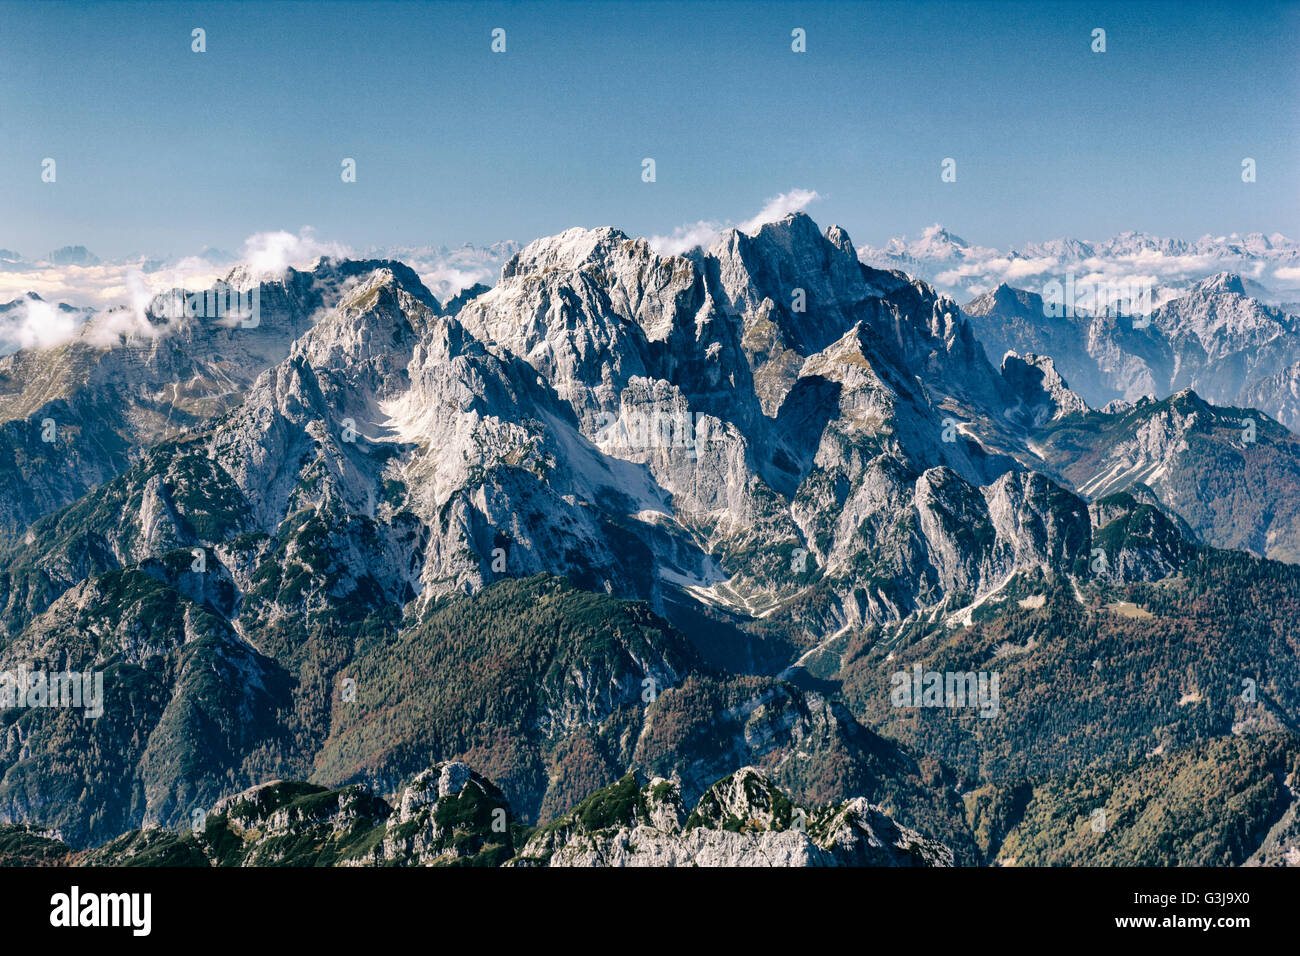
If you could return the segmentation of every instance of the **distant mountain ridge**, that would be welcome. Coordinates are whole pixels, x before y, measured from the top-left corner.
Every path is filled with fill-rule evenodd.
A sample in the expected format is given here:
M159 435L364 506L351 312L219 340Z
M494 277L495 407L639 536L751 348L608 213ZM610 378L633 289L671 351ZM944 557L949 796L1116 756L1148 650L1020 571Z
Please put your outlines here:
M1064 283L1067 273L1115 281L1131 279L1149 282L1160 301L1184 291L1207 275L1227 271L1251 277L1251 294L1275 305L1296 300L1300 282L1300 241L1278 233L1217 236L1207 235L1193 241L1129 231L1099 242L1069 237L1030 243L1002 250L970 243L937 224L926 228L917 238L896 237L880 247L860 246L857 253L865 264L878 268L899 269L929 281L942 291L962 299L976 298L1003 283L1038 290L1051 278Z
M1033 351L1051 355L1062 375L1095 408L1117 400L1132 402L1141 397L1163 398L1188 387L1213 403L1256 407L1290 427L1299 426L1291 384L1300 368L1300 316L1266 304L1249 294L1241 275L1223 272L1203 278L1147 315L1058 315L1039 295L1003 284L963 306L991 358L1007 351Z

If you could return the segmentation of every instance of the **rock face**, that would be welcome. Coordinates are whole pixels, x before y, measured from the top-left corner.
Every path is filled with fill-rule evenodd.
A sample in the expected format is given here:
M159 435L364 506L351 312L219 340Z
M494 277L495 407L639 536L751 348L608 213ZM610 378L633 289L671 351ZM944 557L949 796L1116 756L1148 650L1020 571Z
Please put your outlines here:
M1059 419L1074 413L1082 413L1088 410L1086 402L1071 390L1057 370L1051 356L1031 353L1022 356L1009 351L1002 359L1002 375L1013 391L1024 391L1026 407L1009 410L1014 414L1018 412L1035 426Z
M1090 403L1100 404L1115 398L1118 393L1089 350L1089 321L1087 316L1075 315L1053 316L1045 306L1042 297L1035 293L1011 287L1004 283L965 304L962 310L985 349L990 361L998 361L1007 354L1051 356L1054 370L1066 380Z
M544 828L523 847L513 865L584 866L820 867L831 866L952 866L953 851L898 824L861 798L813 811L797 806L754 767L741 768L709 789L689 817L683 810L677 785L657 777L641 788L631 776L588 799L569 815Z
M382 842L367 853L358 853L348 862L352 865L495 865L510 856L511 830L508 805L500 790L462 763L448 762L434 767L420 774L405 787L396 806L385 822Z

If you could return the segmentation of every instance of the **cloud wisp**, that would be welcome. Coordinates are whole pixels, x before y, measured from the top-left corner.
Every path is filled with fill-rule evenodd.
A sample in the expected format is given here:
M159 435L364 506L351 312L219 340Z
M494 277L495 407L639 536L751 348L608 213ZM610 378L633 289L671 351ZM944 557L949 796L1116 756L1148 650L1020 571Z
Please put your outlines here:
M157 295L175 289L204 290L226 277L237 263L242 263L246 278L257 280L281 277L288 268L310 269L321 256L343 258L352 254L347 245L319 240L309 226L295 234L284 230L257 233L244 240L242 255L223 262L210 256L193 256L162 264L141 259L61 265L48 262L9 262L0 274L0 304L10 303L0 315L0 356L23 348L55 346L82 334L92 344L109 348L126 335L149 338L165 332L165 323L150 321L145 314ZM56 303L69 303L74 309L60 308ZM26 295L35 292L39 300Z
M792 213L804 211L809 204L823 197L815 190L796 188L768 199L756 215L739 223L723 223L701 220L695 223L678 226L669 236L657 235L649 238L651 248L660 255L679 255L698 247L706 248L720 235L729 228L736 228L747 233L754 233L765 224L777 221Z

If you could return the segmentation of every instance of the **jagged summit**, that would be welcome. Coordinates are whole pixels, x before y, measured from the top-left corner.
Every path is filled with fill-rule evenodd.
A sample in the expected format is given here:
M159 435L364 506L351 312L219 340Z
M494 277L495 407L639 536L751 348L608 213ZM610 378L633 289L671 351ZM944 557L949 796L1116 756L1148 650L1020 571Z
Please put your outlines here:
M1010 312L1027 317L1039 317L1044 315L1042 297L1035 293L1013 287L1004 282L998 284L995 288L975 298L961 308L967 315L984 316L995 312L1004 313Z
M607 257L623 243L632 242L621 230L608 226L593 228L574 227L555 235L534 240L512 256L503 267L502 280L530 272L543 272L554 269L573 270ZM644 240L637 240L635 244L648 245Z
M833 224L827 228L825 235L825 239L846 254L857 256L850 237L845 229L837 224Z
M440 311L440 306L414 270L403 262L389 259L357 259L320 256L309 269L301 270L288 265L283 270L256 270L246 263L235 264L226 274L224 282L236 290L244 291L257 287L271 287L284 291L293 290L295 294L313 296L331 304L352 284L368 276L377 269L387 270L413 295L433 311Z
M1192 287L1192 294L1206 295L1211 294L1224 294L1247 295L1241 275L1224 271L1201 280Z
M946 467L975 489L1038 460L1021 433L1087 410L1049 340L989 364L963 311L924 283L860 265L847 232L795 212L748 233L734 228L691 257L659 256L646 243L612 227L576 228L534 241L511 258L495 288L476 288L443 311L410 268L388 260L319 260L311 273L291 269L260 286L269 304L263 327L242 335L220 332L242 374L229 400L247 407L222 424L210 451L230 472L269 532L303 502L332 502L370 518L377 516L374 487L397 481L430 539L414 565L381 587L392 592L477 588L494 579L484 528L507 526L519 568L566 571L661 603L675 593L748 612L780 604L798 590L764 548L803 548L826 574L846 574L863 553L881 556L897 542L862 534L880 508L915 514L915 546L889 572L892 591L886 599L833 607L832 619L903 615L927 602L927 566L950 560L926 515L935 494L886 477L879 455L906 475ZM211 331L195 325L150 343L159 381ZM967 314L995 316L1012 308L1031 322L1036 297L1003 283L967 307ZM637 560L656 569L642 584L609 530L629 518L653 543ZM630 433L627 421L689 420L691 431L668 439ZM273 473L283 455L302 455L306 471ZM295 493L291 485L317 469L312 497ZM203 383L234 372L228 360L194 379ZM366 441L356 447L338 438L344 422ZM361 452L389 444L393 460ZM928 239L959 243L937 228ZM255 361L242 350L261 342ZM520 495L537 503L520 511Z
M390 524L375 489L400 484L405 508L424 528L417 553L374 579L383 594L417 593L426 601L450 590L476 589L495 579L492 536L509 535L514 572L559 571L655 602L700 601L753 613L793 597L802 585L781 572L779 553L801 547L839 578L830 618L894 617L930 600L927 567L947 545L925 523L925 504L905 474L946 467L975 489L1015 468L1014 435L1037 415L1026 410L1067 395L1049 375L1032 384L989 366L957 305L921 283L860 265L847 232L795 212L748 233L731 229L695 258L657 255L646 242L609 227L570 230L536 240L512 257L496 286L459 302L455 317L446 316L412 270L390 260L319 260L310 273L292 269L259 283L266 314L255 329L218 329L198 320L155 334L148 349L169 366L228 349L239 365L205 368L195 383L226 374L237 386L205 447L243 495L255 526L269 534L303 507L334 509L380 523L370 538L395 554L411 547L408 528ZM854 554L884 555L894 542L863 535L862 524L883 507L912 513L917 540L885 601L846 605ZM986 423L946 438L953 420ZM646 550L622 546L628 523ZM652 422L676 422L674 434L646 430ZM236 268L231 284L256 278Z
M950 259L958 256L971 247L964 239L951 233L940 224L936 223L923 229L920 238L910 242L901 237L891 238L883 250L890 255L917 258Z
M1070 414L1087 412L1089 408L1084 399L1071 390L1056 368L1051 356L1028 353L1023 356L1009 350L1002 359L1001 372L1012 388L1022 392L1035 424L1041 424L1045 421L1058 419Z

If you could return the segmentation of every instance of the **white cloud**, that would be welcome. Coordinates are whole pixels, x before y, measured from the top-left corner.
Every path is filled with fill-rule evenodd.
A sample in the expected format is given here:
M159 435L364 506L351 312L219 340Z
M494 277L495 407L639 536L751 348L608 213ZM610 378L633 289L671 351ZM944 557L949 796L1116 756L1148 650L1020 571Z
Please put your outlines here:
M724 227L720 223L701 221L694 224L675 227L672 236L653 236L648 239L653 250L660 255L679 255L698 247L707 247Z
M260 276L266 274L280 276L290 267L302 269L310 268L322 256L345 258L351 254L350 249L342 244L319 241L310 227L304 227L297 235L284 231L258 233L245 240L242 260L252 274Z
M386 258L395 258L411 267L438 301L444 304L462 291L478 284L492 286L498 281L504 264L521 248L518 242L507 240L483 247L466 245L450 250L443 248L392 248L380 250L371 250L371 254L379 254Z
M768 200L756 216L741 224L740 228L747 233L756 232L762 225L779 220L792 213L801 212L812 202L822 197L815 191L797 188Z
M56 345L81 334L97 346L113 346L125 333L140 337L155 337L166 327L147 320L146 310L156 295L172 289L207 290L229 271L229 265L218 265L197 255L148 271L143 260L87 265L57 265L34 263L0 273L0 303L22 298L27 293L37 293L45 302L26 299L0 318L0 355L19 349ZM289 267L308 268L323 256L348 256L351 250L336 242L321 242L307 225L299 233L275 232L251 234L243 244L243 261L252 277L282 276ZM82 333L82 315L62 311L53 304L63 302L97 312Z
M1300 283L1300 267L1294 266L1300 248L1282 235L1271 237L1272 248L1243 247L1236 236L1213 239L1207 236L1192 245L1126 233L1104 243L1092 243L1095 253L1076 257L1067 243L1050 254L1030 248L1023 253L962 244L939 227L931 226L916 241L897 236L878 249L867 246L858 249L861 260L871 265L898 268L933 282L939 291L966 301L1003 282L1038 293L1049 280L1064 283L1070 275L1076 281L1116 287L1137 286L1154 289L1156 298L1172 296L1204 277L1228 270L1246 279L1268 283L1269 292L1259 293L1267 300L1293 294L1290 290ZM1151 248L1154 243L1177 249Z
M792 213L803 211L811 202L823 198L814 190L796 188L767 200L757 215L739 224L721 223L701 220L695 223L678 226L670 236L655 236L648 238L652 249L660 255L679 255L697 247L706 248L718 236L728 228L737 228L747 233L754 233L764 224L777 221Z
M46 303L27 302L14 308L0 322L0 355L25 347L54 345L80 334L82 316L58 310L52 303L63 302L98 313L84 332L89 342L106 347L115 344L123 334L150 337L160 334L164 327L149 321L144 314L156 295L173 289L206 290L229 272L229 264L219 265L196 255L147 272L143 261L105 262L87 266L35 263L0 273L0 303L22 298L28 292L36 292ZM245 240L242 260L253 277L281 276L288 267L309 268L322 256L347 257L351 251L344 245L318 240L310 227L304 227L297 235L284 231L258 233Z
M485 266L478 268L463 269L443 264L433 264L429 270L417 273L421 280L439 302L444 304L461 291L478 284L491 285L498 279L501 270L499 266L495 267Z
M206 289L225 274L226 269L215 269L209 261L189 257L163 269L146 273L139 262L103 263L92 266L46 266L18 272L0 273L0 302L18 299L33 291L46 302L26 301L9 311L10 321L0 321L0 355L22 348L54 346L83 333L90 343L105 347L116 344L124 333L146 338L158 335L162 328L146 319L146 309L157 294L175 288ZM84 313L70 313L55 306L61 302L97 313L82 332Z
M1000 272L1008 279L1018 279L1045 274L1050 272L1058 267L1058 261L1054 256L1035 259L1021 259L999 260L999 265L1006 263Z
M23 348L43 348L58 344L72 337L76 332L83 318L81 314L64 311L45 301L27 299L20 302L14 307L0 314L0 354L5 354Z
M0 301L9 301L31 291L48 300L66 301L74 305L101 308L123 300L126 293L126 275L131 271L138 271L138 264L122 265L102 264L90 267L70 266L33 266L27 269L0 273Z

